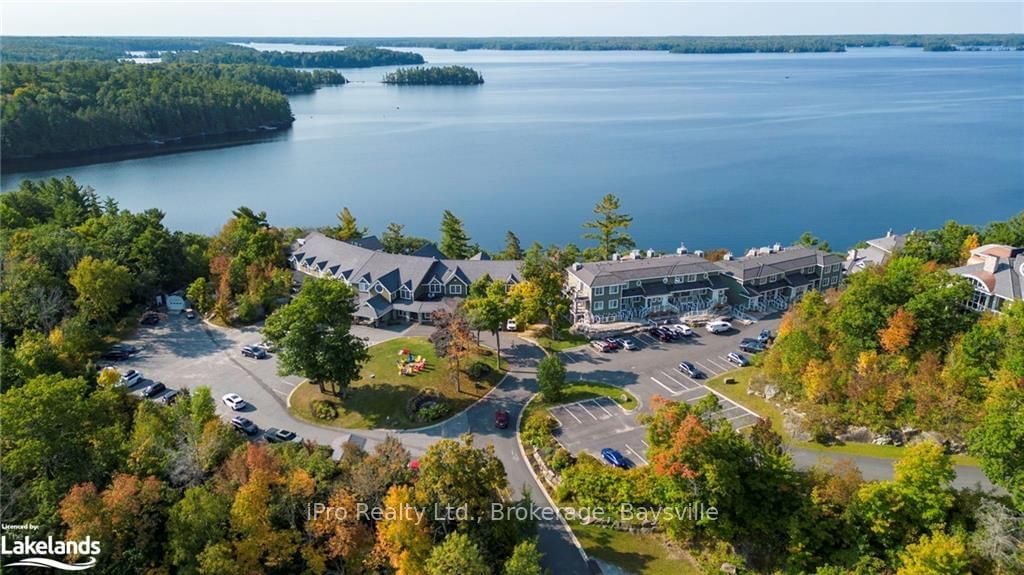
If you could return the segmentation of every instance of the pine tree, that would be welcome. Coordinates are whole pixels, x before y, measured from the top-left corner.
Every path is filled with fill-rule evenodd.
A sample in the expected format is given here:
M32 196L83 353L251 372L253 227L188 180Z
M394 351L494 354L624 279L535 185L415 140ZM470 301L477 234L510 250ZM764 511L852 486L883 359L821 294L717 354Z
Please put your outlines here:
M469 237L465 231L463 222L449 210L445 210L443 214L441 226L441 239L439 247L442 253L447 257L453 259L466 259L473 255Z
M502 256L503 259L514 260L519 260L523 259L523 252L520 241L516 234L510 230L506 234L506 244Z
M360 228L355 217L350 211L348 207L344 207L337 215L340 225L335 229L334 238L344 241L346 241L363 238L369 233L366 227Z
M620 201L614 194L607 194L594 208L594 213L598 215L597 219L584 223L583 227L592 231L584 234L583 238L597 241L599 245L597 251L601 258L607 260L621 249L627 249L635 247L635 242L624 230L628 229L632 222L632 216L620 213Z

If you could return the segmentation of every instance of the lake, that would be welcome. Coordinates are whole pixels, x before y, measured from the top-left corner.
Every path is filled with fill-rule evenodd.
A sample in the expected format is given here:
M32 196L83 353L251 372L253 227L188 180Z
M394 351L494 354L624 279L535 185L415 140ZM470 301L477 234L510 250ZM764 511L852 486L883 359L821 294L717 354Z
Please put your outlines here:
M2 174L2 189L14 188L20 179L69 175L134 211L156 206L165 212L169 227L213 233L239 204L266 211L275 226L318 226L336 223L335 214L345 205L376 234L392 220L406 225L406 233L437 238L441 212L447 208L463 219L471 237L486 248L500 249L506 230L514 230L524 243L577 241L594 205L605 193L617 193L634 220L631 232L639 247L672 250L684 241L690 249L733 248L791 242L808 229L840 249L887 231L937 227L949 218L980 224L1024 210L1024 52L927 53L917 49L881 48L826 54L677 55L651 52L530 52L418 50L432 64L464 63L481 71L487 83L477 87L417 87L380 85L379 80L390 68L343 70L352 83L290 98L296 121L292 129L257 143L66 168Z

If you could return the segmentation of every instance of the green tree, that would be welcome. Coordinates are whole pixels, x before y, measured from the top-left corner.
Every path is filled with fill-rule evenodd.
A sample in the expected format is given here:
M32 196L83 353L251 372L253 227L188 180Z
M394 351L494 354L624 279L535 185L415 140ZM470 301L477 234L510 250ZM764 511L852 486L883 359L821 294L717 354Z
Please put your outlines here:
M355 296L351 288L341 282L328 279L310 278L305 281L299 294L288 304L274 312L267 320L264 329L265 336L278 347L278 361L282 373L300 373L320 386L321 391L325 392L325 384L330 385L333 393L338 394L359 376L360 368L368 358L365 342L350 333Z
M543 555L538 549L535 541L524 541L515 546L511 556L504 564L503 575L543 575L544 571L541 565Z
M397 254L404 253L405 245L405 237L403 233L404 226L394 222L390 222L381 237L381 242L385 251L389 253L393 253Z
M449 575L453 574L476 575L490 575L492 572L476 544L465 534L456 532L447 536L443 542L432 550L426 564L426 575Z
M463 303L471 322L479 329L487 330L495 336L496 342L496 368L500 370L501 352L500 332L509 318L515 317L518 312L514 298L510 297L504 284L499 281L492 281L488 276L484 276L470 286L470 294Z
M466 232L462 221L458 218L449 210L444 210L441 225L441 237L439 247L440 251L448 258L453 259L467 259L473 255L469 237Z
M75 288L78 294L75 302L81 313L91 321L102 322L110 320L122 305L128 302L133 279L130 271L125 267L110 261L100 260L86 255L69 274L69 281Z
M800 237L796 243L796 245L819 250L827 252L831 251L829 243L813 235L810 231L805 231Z
M521 260L523 257L523 252L520 241L516 234L509 229L506 234L506 240L505 247L501 255L502 259L513 260Z
M206 548L218 544L226 539L231 500L203 485L186 489L183 498L172 506L169 514L167 543L169 550L169 559L179 573L187 575L199 575L199 557Z
M564 395L564 390L566 383L566 372L565 367L556 353L545 357L539 362L537 373L538 386L546 402L556 402L561 400Z
M971 560L966 544L961 536L952 536L939 531L930 536L924 535L917 543L909 545L900 555L902 566L896 571L897 575L962 575L969 572L969 567Z
M583 224L584 228L591 231L584 234L584 238L598 242L598 252L601 258L605 260L609 259L620 250L634 248L636 242L624 231L629 228L632 222L632 217L620 212L620 199L612 194L606 194L594 208L594 212L599 217L594 220Z
M534 243L526 252L522 267L523 280L538 288L531 293L536 293L537 301L530 306L542 308L550 328L552 339L558 339L563 321L569 314L569 301L564 292L565 270L578 256L573 250L559 250L553 247L546 255L539 243Z
M1024 391L1015 385L1012 377L1007 377L993 388L990 396L984 403L983 415L977 427L968 434L968 442L971 453L979 457L986 475L1009 492L1018 508L1024 511Z
M338 215L339 225L334 231L334 238L345 241L364 238L368 232L366 227L360 228L355 217L350 211L348 207L344 207Z
M185 295L199 313L204 315L211 311L213 304L209 283L205 277L198 277L188 286Z

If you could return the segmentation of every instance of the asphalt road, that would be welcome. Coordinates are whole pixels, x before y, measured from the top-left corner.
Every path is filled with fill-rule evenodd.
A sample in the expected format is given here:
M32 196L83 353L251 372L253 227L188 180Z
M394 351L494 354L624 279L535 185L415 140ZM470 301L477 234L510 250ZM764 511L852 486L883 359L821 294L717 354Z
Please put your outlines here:
M502 339L502 353L509 360L510 372L486 397L462 413L431 427L412 431L345 429L323 427L293 418L287 411L287 396L302 378L279 376L274 358L259 360L243 357L239 351L242 346L260 342L262 338L257 328L226 329L187 319L182 315L173 315L157 326L142 327L134 338L125 342L139 346L141 351L130 359L117 364L118 370L134 369L141 370L146 381L131 388L138 395L151 382L160 381L170 389L210 386L220 415L227 418L240 414L252 420L262 429L273 427L294 431L302 438L333 447L337 452L343 443L351 441L368 450L389 435L397 436L414 457L422 455L431 444L443 438L456 438L466 433L473 433L476 447L492 445L505 467L510 487L517 496L528 490L536 507L549 507L516 442L514 425L523 406L536 391L535 370L544 353L536 346L515 338L509 343L507 334ZM569 531L558 519L538 522L540 550L544 553L544 565L554 573L585 574L590 572L573 542ZM425 332L421 325L404 332L353 326L353 332L375 343L391 338ZM238 393L250 406L241 412L234 412L219 400L225 393ZM500 407L510 412L510 427L504 431L494 428L494 413ZM490 336L482 334L483 343L494 346Z

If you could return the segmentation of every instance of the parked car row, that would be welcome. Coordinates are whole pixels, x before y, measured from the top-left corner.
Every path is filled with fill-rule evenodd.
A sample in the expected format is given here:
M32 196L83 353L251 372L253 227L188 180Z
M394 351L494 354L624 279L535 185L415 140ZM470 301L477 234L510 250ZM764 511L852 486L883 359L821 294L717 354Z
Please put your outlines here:
M144 398L151 399L155 398L159 396L159 402L165 405L170 405L175 402L179 394L178 390L170 389L162 382L151 381L148 385L142 389L141 394ZM132 369L128 369L114 385L117 387L131 388L146 381L143 376L142 372Z
M630 338L618 338L611 337L604 339L591 341L591 346L595 349L603 353L615 351L620 349L624 349L630 351L635 351L639 348L635 341Z
M668 342L684 338L694 337L695 333L691 327L684 324L675 324L673 325L665 325L652 327L648 329L648 334L662 342Z
M248 418L240 416L235 416L230 421L232 427L250 437L255 436L270 443L294 442L298 443L302 441L300 437L295 433L289 430L272 427L265 430L261 433L258 425Z

